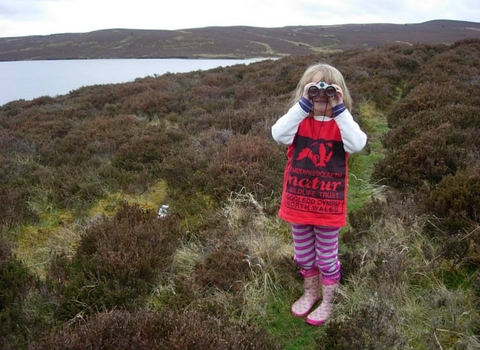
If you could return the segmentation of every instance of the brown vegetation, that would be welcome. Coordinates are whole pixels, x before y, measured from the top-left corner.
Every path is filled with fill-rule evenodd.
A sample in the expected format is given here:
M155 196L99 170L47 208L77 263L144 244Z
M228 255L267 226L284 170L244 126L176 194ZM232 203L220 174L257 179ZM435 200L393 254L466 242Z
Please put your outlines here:
M398 45L295 57L208 70L138 79L132 83L84 87L63 96L11 102L0 108L0 345L6 349L78 349L82 348L195 349L365 349L443 348L472 349L479 344L480 258L479 95L480 41L471 39L448 45ZM350 159L351 178L349 226L342 232L342 260L344 276L335 313L325 326L316 329L289 315L289 304L299 295L300 280L293 262L289 227L276 217L285 162L285 149L275 144L270 135L271 124L284 112L298 79L308 65L320 61L329 62L343 71L356 103L353 113L369 136L368 148ZM155 214L160 205L166 203L170 206L170 215L159 220Z

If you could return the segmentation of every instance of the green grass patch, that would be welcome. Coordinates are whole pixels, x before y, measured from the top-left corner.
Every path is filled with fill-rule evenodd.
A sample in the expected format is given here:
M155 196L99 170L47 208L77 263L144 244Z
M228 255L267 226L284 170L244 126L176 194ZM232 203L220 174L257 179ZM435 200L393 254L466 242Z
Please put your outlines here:
M350 211L359 209L364 204L374 195L378 193L379 187L371 183L371 175L377 162L384 157L384 150L381 141L382 137L388 130L386 117L382 112L377 110L373 102L360 103L361 127L367 134L368 138L366 147L361 152L351 155L349 159L349 177L348 200L348 210Z
M299 349L306 350L311 350L318 349L315 339L317 338L322 331L322 327L315 327L307 324L305 318L300 318L292 316L290 312L291 303L293 303L292 296L288 293L284 292L276 294L276 298L271 300L268 304L266 308L267 315L265 321L268 326L271 333L275 336L279 338L280 342L284 345L286 350L295 350Z

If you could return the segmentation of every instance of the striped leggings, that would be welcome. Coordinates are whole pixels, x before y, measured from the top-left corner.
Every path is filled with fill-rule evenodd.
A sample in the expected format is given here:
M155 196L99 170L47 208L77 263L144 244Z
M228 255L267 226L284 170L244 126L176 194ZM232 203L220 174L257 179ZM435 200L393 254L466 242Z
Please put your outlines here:
M338 240L340 227L328 227L298 224L292 224L292 231L295 257L294 258L297 263L302 269L307 270L318 267L322 274L322 281L339 281L341 276L340 267L340 263L338 259Z

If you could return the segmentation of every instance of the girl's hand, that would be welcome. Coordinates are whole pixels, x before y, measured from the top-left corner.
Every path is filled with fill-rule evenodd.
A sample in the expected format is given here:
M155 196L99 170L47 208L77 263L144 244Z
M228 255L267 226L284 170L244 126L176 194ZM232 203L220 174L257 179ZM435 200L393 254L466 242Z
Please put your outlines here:
M343 103L343 92L340 86L339 86L335 84L330 84L335 87L336 91L336 95L332 97L329 97L329 101L332 107L334 107L339 104Z
M305 85L303 93L303 97L304 97L309 100L311 100L310 95L309 97L308 91L311 86L315 86L316 84L317 83L310 82Z

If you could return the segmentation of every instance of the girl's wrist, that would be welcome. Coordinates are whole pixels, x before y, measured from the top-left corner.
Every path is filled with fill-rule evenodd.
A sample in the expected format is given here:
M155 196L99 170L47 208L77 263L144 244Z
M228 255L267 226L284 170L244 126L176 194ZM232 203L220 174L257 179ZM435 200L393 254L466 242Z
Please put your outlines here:
M342 103L340 103L334 107L332 107L332 111L333 117L334 118L338 116L343 113L343 112L348 108L344 106L346 105Z
M301 108L307 113L309 113L313 107L313 103L308 99L306 97L302 96L298 102Z
M340 103L338 104L332 108L333 119L334 118L336 117L346 110L344 103Z

